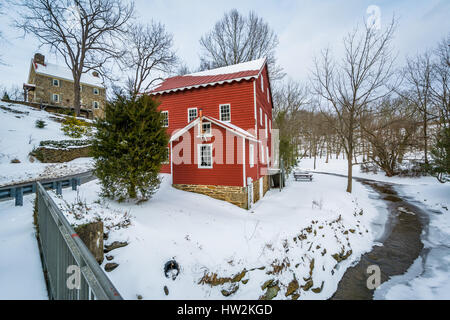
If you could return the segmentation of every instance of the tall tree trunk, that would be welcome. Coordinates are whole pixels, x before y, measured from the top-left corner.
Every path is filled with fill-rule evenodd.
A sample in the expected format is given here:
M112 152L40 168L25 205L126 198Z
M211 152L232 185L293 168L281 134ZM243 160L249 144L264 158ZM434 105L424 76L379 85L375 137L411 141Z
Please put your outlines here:
M77 117L80 116L81 105L80 88L80 77L74 77L74 98L73 107L75 111Z
M425 164L428 164L428 146L427 125L427 110L425 109L423 120L424 121L423 125L424 141L424 150Z
M350 154L348 155L347 155L348 173L347 189L345 190L349 193L352 193L352 157L350 152L349 152Z

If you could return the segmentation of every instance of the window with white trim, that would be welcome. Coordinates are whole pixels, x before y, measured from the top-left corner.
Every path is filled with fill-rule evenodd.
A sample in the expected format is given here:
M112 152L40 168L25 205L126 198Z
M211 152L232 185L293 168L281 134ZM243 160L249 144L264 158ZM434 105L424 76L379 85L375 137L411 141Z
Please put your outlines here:
M197 108L189 108L188 111L188 123L189 123L197 118L198 113Z
M261 163L264 163L265 162L264 157L264 149L262 143L261 146L260 151L261 159Z
M265 116L265 137L268 138L268 118L266 113Z
M53 86L58 87L60 87L60 80L57 79L53 79Z
M212 145L210 144L201 144L199 145L198 146L198 162L199 160L198 167L201 168L212 168Z
M97 88L93 88L93 94L95 95L99 95L99 89Z
M162 113L164 117L162 122L163 126L164 127L168 127L169 125L169 112L167 111L163 111L160 113Z
M253 168L254 166L254 145L250 143L249 146L249 162L250 168Z
M209 122L202 122L202 129L203 135L211 135L211 123Z
M263 119L262 121L263 117L262 118L263 113L262 108L260 108L260 124L262 127L263 123Z
M170 162L170 149L171 148L167 147L167 151L166 158L163 162L163 164L169 164Z
M98 103L100 102L94 101L93 102L93 107L94 109L98 109L100 104Z
M272 132L272 123L270 119L269 121L269 127L271 134Z
M52 101L57 103L61 101L60 100L59 94L53 94L52 97Z
M262 74L261 77L261 89L264 93L264 78Z
M223 121L231 121L231 117L230 104L222 104L224 105L220 105L220 120Z
M270 104L269 90L267 90L267 100Z

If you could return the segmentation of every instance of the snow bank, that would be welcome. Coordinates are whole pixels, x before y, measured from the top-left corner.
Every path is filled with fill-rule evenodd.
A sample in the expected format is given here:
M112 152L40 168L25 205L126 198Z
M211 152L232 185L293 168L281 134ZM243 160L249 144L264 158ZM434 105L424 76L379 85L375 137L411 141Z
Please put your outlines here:
M334 293L338 283L347 268L358 260L361 254L370 250L375 238L371 225L378 214L368 191L363 185L356 183L354 196L345 192L345 179L339 177L316 175L313 182L297 182L290 180L284 191L272 190L249 212L228 203L197 194L181 191L171 187L169 175L162 175L163 181L160 189L149 202L139 205L98 200L100 188L96 180L82 185L79 192L65 190L62 198L54 197L69 218L74 212L67 209L67 203L84 202L88 209L85 214L88 220L98 214L102 215L109 211L120 217L127 213L131 216L131 226L110 230L107 244L116 241L129 241L129 246L109 252L119 267L108 274L125 299L135 299L139 294L145 299L224 299L221 290L229 290L239 283L239 290L225 299L258 299L264 292L260 287L268 280L278 280L280 291L275 299L291 299L285 296L289 283L295 278L301 287L313 280L309 290L297 289L301 299L327 299ZM244 271L245 275L238 283L227 282L221 285L198 284L205 275L230 278ZM165 278L163 270L164 264L173 258L181 265L181 272L175 281ZM165 295L163 286L169 288L169 296ZM345 259L338 263L333 256ZM100 213L99 202L104 212Z
M23 300L34 299L48 299L46 286L39 253L33 222L33 208L35 196L33 195L24 196L24 207L14 207L14 201L0 202L0 300L5 299L11 300L18 299Z
M71 140L71 138L65 136L61 130L61 124L54 119L61 119L60 116L42 110L38 110L23 105L0 102L0 186L23 181L33 180L37 178L44 178L60 176L88 171L91 167L92 163L90 158L80 158L68 163L60 164L44 164L37 161L30 161L28 154L43 140ZM41 129L35 127L36 120L44 120L47 125L45 128ZM19 160L21 163L10 163L15 159Z

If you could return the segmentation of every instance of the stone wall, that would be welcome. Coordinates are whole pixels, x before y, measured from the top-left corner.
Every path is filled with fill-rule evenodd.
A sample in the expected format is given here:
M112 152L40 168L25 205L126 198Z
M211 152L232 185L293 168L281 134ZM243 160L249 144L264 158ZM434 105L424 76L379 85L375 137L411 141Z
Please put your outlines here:
M259 186L259 179L255 181L253 181L253 201L255 204L258 200L259 201L260 198L259 189L260 191Z
M270 188L269 179L270 177L267 175L263 177L263 190L264 196Z
M85 157L90 157L91 146L87 146L85 147L78 147L63 149L48 148L44 147L39 147L32 151L30 154L43 163L61 163L71 161L78 158Z
M196 185L185 185L187 184L178 185L174 184L173 187L185 191L197 193L206 195L216 199L226 201L233 204L245 209L248 209L247 201L248 197L246 187L226 186L218 186Z

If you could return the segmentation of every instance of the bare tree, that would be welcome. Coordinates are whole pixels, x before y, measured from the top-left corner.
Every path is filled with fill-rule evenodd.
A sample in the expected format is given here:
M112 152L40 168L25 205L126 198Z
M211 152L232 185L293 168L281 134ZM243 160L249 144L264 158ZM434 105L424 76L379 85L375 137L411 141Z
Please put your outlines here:
M450 126L450 34L440 42L434 52L436 59L433 65L433 84L431 87L431 98L438 112L439 120L440 125L446 128Z
M110 58L119 56L115 43L119 35L125 32L127 23L134 14L134 4L123 4L121 0L18 0L17 4L20 11L20 18L15 21L15 26L23 31L36 37L40 42L42 46L48 46L50 50L61 55L72 72L74 83L74 106L76 113L80 115L80 81L82 74L95 70L100 70Z
M284 77L282 69L276 65L275 50L278 44L278 37L265 21L259 17L254 12L250 12L247 17L242 15L235 9L225 13L221 20L216 23L212 31L201 37L200 44L203 50L203 54L201 57L201 69L208 69L232 65L257 59L267 57L269 66L270 75L272 80L280 79Z
M300 143L300 139L302 124L304 118L303 114L304 110L309 103L309 89L305 86L299 83L289 79L274 87L273 95L274 105L274 120L273 127L279 130L280 144L280 155L284 162L285 167L289 170L296 162L298 154L298 147Z
M429 121L435 117L431 110L432 104L432 100L433 68L431 59L431 55L428 51L423 54L420 54L413 58L407 58L407 65L403 70L406 87L406 92L399 91L400 94L412 104L413 104L422 117L422 127L423 135L421 139L423 143L424 158L425 164L428 164L429 140Z
M385 172L388 177L394 176L397 172L397 167L402 161L407 149L413 147L415 144L418 122L415 115L416 110L404 99L400 97L394 99L387 96L376 108L376 112L372 113L362 126L361 126L364 138L369 142L371 147L369 155L369 158Z
M3 14L3 7L4 3L2 2L0 2L0 17L3 16L4 12ZM0 41L6 41L6 40L3 35L0 29ZM3 64L3 63L1 56L1 52L0 54L0 65Z
M163 79L163 76L171 72L176 65L177 61L176 55L172 48L173 46L173 36L166 31L163 24L152 22L147 25L140 24L132 25L129 29L125 36L126 46L126 51L121 60L121 64L130 72L127 85L130 94L134 95L148 91L155 82Z
M328 118L331 112L336 119L330 119L329 124L333 123L336 132L346 153L348 165L348 171L347 192L352 193L352 160L357 137L355 133L359 128L361 116L371 103L385 97L389 92L385 86L391 79L394 60L390 46L395 27L395 21L394 18L384 31L378 30L371 25L364 24L362 30L357 28L346 36L343 41L345 51L343 59L339 62L334 62L328 49L323 51L320 59L315 59L315 67L313 74L314 91L322 101L322 113Z

